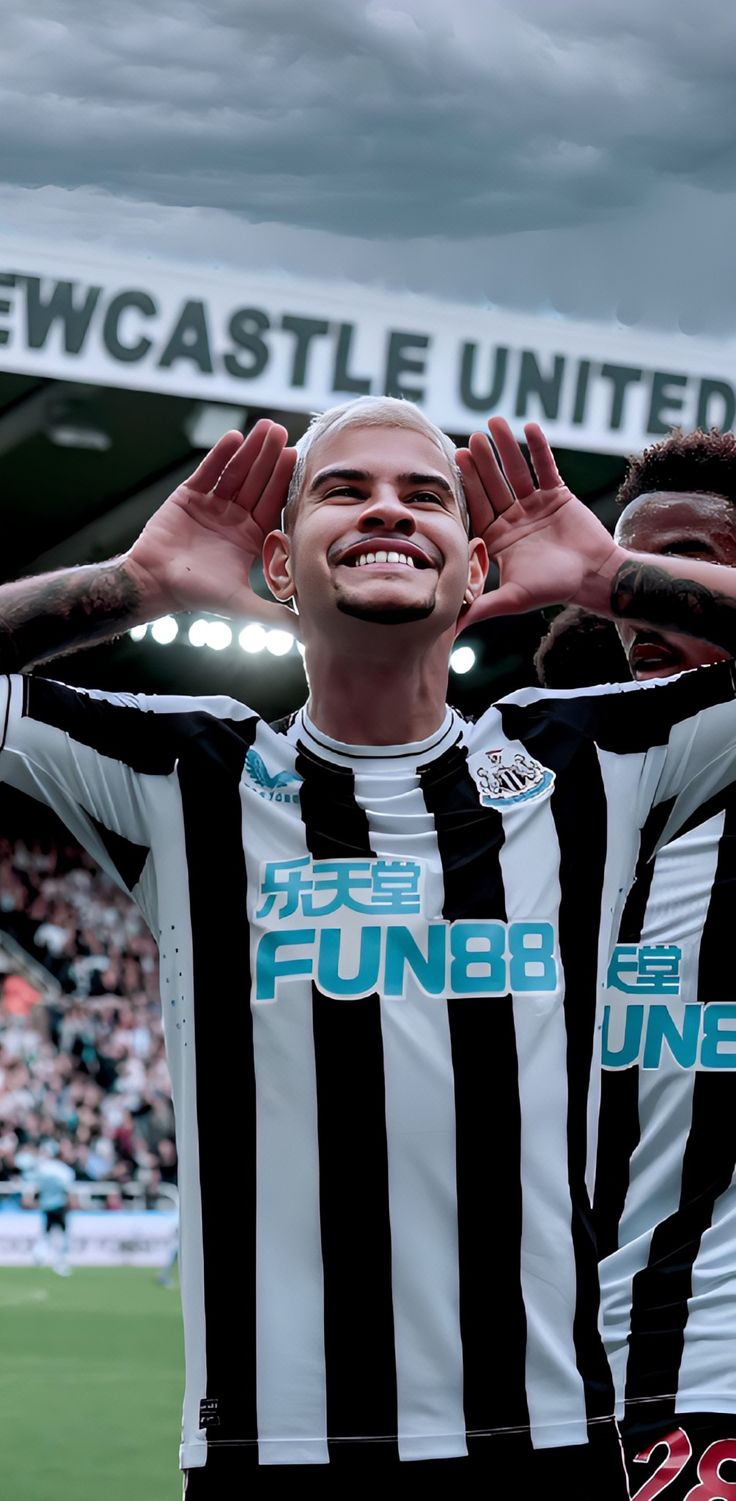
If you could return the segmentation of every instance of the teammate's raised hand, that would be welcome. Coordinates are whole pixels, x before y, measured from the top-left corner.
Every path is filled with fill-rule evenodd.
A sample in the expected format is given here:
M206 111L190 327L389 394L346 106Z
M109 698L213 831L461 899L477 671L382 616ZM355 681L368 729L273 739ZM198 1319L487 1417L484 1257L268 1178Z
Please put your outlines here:
M250 573L261 554L264 537L278 526L296 459L296 450L287 448L287 432L283 426L264 418L257 422L246 439L236 430L224 434L202 461L190 478L180 485L154 514L126 556L126 565L157 612L202 609L260 620L296 631L298 619L288 608L260 597L251 586Z
M524 429L533 469L528 464L506 420L492 417L488 425L496 452L483 433L471 434L468 447L458 450L457 459L461 471L474 534L482 537L500 573L499 588L481 596L460 618L459 630L484 618L525 612L551 604L563 604L575 600L589 577L598 573L619 550L607 530L588 508L574 496L561 479L545 435L538 425L530 422Z

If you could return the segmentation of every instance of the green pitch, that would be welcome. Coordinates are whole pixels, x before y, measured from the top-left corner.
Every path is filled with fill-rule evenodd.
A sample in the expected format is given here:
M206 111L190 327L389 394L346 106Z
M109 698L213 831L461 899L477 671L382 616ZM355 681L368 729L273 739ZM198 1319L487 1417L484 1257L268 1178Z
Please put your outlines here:
M76 1269L65 1279L45 1269L0 1268L0 1440L2 1501L181 1501L178 1449L183 1382L182 1341L178 1282L169 1290L156 1283L156 1269Z

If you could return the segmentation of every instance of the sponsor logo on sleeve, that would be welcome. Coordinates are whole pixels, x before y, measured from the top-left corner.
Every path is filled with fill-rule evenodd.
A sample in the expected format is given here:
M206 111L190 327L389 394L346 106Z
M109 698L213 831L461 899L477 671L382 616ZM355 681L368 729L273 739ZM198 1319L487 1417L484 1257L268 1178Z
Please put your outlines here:
M299 789L303 779L294 771L278 771L271 774L259 753L252 746L247 753L244 766L244 777L247 785L261 797L272 802L299 804Z

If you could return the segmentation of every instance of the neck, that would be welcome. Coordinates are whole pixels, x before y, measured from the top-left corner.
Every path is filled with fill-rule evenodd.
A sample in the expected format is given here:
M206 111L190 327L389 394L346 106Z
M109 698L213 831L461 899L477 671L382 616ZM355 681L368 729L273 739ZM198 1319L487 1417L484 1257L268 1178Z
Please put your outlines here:
M426 739L441 726L445 716L449 658L455 631L420 646L402 637L402 626L371 627L371 656L368 661L356 648L357 643L305 642L305 664L310 686L308 712L316 727L331 738L355 745L382 745L405 744Z

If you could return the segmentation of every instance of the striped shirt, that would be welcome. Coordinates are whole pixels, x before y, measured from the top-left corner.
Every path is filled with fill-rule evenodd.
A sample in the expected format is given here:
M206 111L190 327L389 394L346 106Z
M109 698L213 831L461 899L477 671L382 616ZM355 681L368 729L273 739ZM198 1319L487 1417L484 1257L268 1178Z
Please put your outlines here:
M131 893L159 940L162 996L179 1150L186 1383L181 1460L186 1469L203 1465L211 1446L236 1446L253 1464L360 1462L367 1449L405 1460L478 1455L499 1435L516 1434L529 1451L583 1444L614 1412L613 1385L598 1328L598 1274L590 1207L600 1089L601 966L610 952L652 808L663 805L668 834L735 776L736 701L731 663L651 687L632 684L552 696L531 688L504 699L470 725L449 710L438 732L419 744L377 748L342 745L323 736L303 713L274 728L236 701L86 693L32 677L9 679L0 776L53 807L100 864Z
M595 1206L601 1241L602 1326L616 1384L618 1410L628 1422L671 1425L675 1413L702 1412L736 1413L736 1002L736 973L731 969L730 938L736 907L736 795L727 792L718 811L662 848L654 861L644 859L624 912L605 1013L601 1124ZM667 956L653 992L642 988L654 949Z

